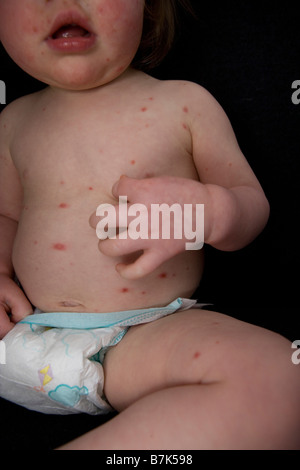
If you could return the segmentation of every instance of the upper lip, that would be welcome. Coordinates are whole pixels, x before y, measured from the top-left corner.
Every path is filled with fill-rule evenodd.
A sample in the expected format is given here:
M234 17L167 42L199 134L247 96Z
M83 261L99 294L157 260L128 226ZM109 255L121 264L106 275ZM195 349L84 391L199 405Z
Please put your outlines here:
M91 28L90 22L83 16L79 12L75 11L65 11L58 14L53 23L51 27L50 32L47 38L52 38L58 30L64 26L69 25L76 25L81 27L85 29L88 33L94 34Z

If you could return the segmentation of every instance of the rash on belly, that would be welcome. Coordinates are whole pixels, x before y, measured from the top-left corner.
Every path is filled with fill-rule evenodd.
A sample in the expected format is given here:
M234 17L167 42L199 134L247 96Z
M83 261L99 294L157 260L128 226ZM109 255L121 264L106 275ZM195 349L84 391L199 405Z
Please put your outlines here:
M56 243L52 245L53 249L59 251L65 251L67 250L67 246L64 244L60 243Z

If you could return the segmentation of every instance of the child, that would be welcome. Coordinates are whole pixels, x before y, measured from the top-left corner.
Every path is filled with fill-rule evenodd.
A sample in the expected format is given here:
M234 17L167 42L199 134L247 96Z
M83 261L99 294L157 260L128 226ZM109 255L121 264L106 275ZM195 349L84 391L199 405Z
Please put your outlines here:
M203 268L203 251L186 251L184 238L166 240L118 238L100 241L98 252L94 228L98 220L94 210L101 204L117 205L119 196L128 196L128 211L133 203L143 204L150 212L151 204L205 204L204 241L221 250L237 250L251 242L263 229L268 219L269 207L262 189L240 150L226 116L214 99L198 85L179 81L161 82L139 71L149 60L153 65L158 58L152 45L168 45L166 21L172 19L172 0L113 0L0 0L0 38L9 55L27 72L48 85L44 90L18 100L7 107L0 117L0 185L1 241L0 256L1 338L11 338L23 319L30 321L33 305L44 312L86 313L116 312L166 306L178 297L190 297L200 282ZM190 308L145 324L132 326L120 342L107 350L103 362L105 399L119 414L101 427L65 446L70 449L299 449L299 405L300 377L291 361L291 345L287 340L273 333L214 312ZM26 294L11 280L14 270ZM152 52L145 60L145 50Z

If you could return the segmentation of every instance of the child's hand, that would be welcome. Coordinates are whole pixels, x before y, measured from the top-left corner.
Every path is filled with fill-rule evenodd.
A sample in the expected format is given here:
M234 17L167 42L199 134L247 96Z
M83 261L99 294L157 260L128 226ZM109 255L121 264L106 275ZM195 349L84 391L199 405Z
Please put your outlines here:
M12 279L7 276L2 274L0 277L0 340L14 327L16 323L24 318L28 315L32 313L32 307L25 295Z
M186 249L186 243L192 240L184 238L183 219L180 214L183 214L183 205L193 201L194 187L196 183L198 191L200 182L174 177L160 177L138 180L123 176L114 186L112 191L115 198L126 196L128 201L127 206L122 204L114 207L116 211L117 231L118 235L114 238L99 240L99 251L108 256L117 257L139 252L142 252L136 261L129 265L117 264L116 269L123 278L130 279L138 279L151 273L163 263ZM151 220L152 204L167 204L166 217L159 221L160 226L155 237ZM174 232L173 216L168 209L174 204L180 205L179 214L180 220L176 219L175 224L182 225L181 237L174 239ZM161 233L162 223L170 222L170 237L163 238ZM99 215L93 214L89 222L95 229L99 221ZM123 214L126 210L127 224L119 220L119 215ZM138 212L138 207L132 204L141 204L145 210ZM143 229L143 237L137 237ZM136 219L136 224L131 223ZM147 234L145 232L148 226Z

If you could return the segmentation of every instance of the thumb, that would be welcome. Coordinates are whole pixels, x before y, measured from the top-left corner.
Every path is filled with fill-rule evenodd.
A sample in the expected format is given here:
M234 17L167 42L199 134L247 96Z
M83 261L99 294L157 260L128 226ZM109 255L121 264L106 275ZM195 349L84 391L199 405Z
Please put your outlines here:
M117 199L121 196L125 196L125 195L129 197L130 188L131 184L134 179L129 177L125 175L121 175L118 181L114 184L112 188L112 192L113 196Z

